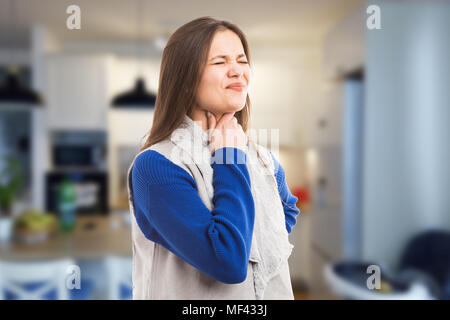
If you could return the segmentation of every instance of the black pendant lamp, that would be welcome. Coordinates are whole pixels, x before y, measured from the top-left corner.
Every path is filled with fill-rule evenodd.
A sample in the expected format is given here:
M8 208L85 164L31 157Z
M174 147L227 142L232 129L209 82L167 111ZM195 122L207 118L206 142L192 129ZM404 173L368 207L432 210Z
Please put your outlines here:
M119 94L114 98L112 102L112 106L116 108L154 108L156 100L156 95L147 91L146 88L145 81L141 75L136 79L134 87L130 90L123 93ZM143 13L141 0L138 0L137 13L137 53L137 57L140 63L141 58L139 52L139 48L141 28L141 24L142 20L141 15ZM139 65L139 73L141 69Z
M113 107L131 107L146 108L150 107L153 108L155 104L156 99L156 95L153 94L146 91L145 82L143 78L140 77L136 79L134 88L131 90L118 95L113 99Z
M8 68L8 72L6 75L4 83L0 84L0 103L12 103L35 104L41 104L42 100L40 96L32 90L22 85L21 84L18 75L18 69L12 65ZM12 42L14 30L14 21L16 20L14 6L15 5L14 0L10 0L9 3L10 31L9 29L9 45L13 48ZM11 54L11 61L12 59L12 52Z
M0 103L12 103L35 104L41 104L42 100L40 96L36 93L30 89L26 87L21 85L17 74L13 71L9 71L7 75L4 83L0 87Z

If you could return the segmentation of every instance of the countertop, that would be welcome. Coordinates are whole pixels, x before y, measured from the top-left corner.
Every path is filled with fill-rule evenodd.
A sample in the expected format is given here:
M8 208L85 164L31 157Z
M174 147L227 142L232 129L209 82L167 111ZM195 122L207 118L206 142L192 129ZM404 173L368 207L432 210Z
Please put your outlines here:
M63 258L86 259L102 258L110 255L123 256L132 256L131 228L125 214L113 214L111 215L97 215L81 216L77 217L76 227L72 232L66 233L58 232L52 236L40 243L26 243L16 240L12 240L0 247L0 260L33 260Z

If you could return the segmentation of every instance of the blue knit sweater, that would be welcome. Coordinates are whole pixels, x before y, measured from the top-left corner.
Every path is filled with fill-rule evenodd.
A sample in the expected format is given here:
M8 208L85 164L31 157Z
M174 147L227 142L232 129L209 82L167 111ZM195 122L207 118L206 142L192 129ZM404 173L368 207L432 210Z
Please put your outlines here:
M198 194L196 182L188 172L154 150L146 150L136 158L132 171L132 182L136 222L146 238L159 244L196 268L217 280L226 283L239 283L245 280L250 253L255 213L255 208L251 191L251 182L246 163L247 154L241 149L228 147L216 150L212 155L213 180L214 194L212 201L213 205L212 212L205 206ZM275 175L286 218L286 229L290 233L300 211L295 206L298 199L289 192L283 168L273 156L275 167ZM234 158L231 164L225 160L228 148Z

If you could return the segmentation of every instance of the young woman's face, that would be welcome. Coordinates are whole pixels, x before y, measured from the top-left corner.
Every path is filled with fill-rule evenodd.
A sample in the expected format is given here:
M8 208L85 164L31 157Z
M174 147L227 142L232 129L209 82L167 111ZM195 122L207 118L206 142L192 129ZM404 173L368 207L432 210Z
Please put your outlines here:
M217 31L214 36L211 45L205 67L197 94L197 108L216 113L238 112L245 106L248 89L251 79L251 70L240 39L235 33L230 30Z

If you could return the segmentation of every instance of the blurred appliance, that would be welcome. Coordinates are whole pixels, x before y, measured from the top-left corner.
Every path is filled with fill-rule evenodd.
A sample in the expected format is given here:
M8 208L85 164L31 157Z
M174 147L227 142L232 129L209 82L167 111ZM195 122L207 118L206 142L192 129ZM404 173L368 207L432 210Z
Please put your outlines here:
M33 142L33 130L32 126L34 109L29 109L25 107L9 106L0 105L0 172L3 168L4 162L7 156L13 156L19 163L24 175L23 188L29 189L31 186L31 145Z
M100 130L98 131L70 131L56 131L52 133L51 141L52 149L52 162L55 169L78 169L101 170L106 170L106 132Z
M45 110L42 108L36 108L19 94L17 97L14 93L8 92L4 87L0 89L0 131L0 172L5 164L4 161L6 156L11 156L18 161L22 170L24 177L22 185L20 189L17 201L20 199L26 202L31 200L31 192L33 185L38 182L36 178L37 169L35 164L37 156L36 147L39 141L41 127L40 116ZM28 67L20 67L15 72L15 79L26 86L30 86L30 71ZM0 83L8 82L8 70L4 67L0 66ZM11 99L5 99L9 96Z
M82 214L107 214L109 210L108 199L108 173L106 167L106 132L102 130L67 130L65 131L53 131L51 135L51 153L52 169L46 175L45 204L46 210L53 212L57 212L58 198L58 189L61 182L67 177L76 185L77 199L77 213Z
M76 210L77 214L107 214L109 210L108 205L108 176L106 172L94 171L81 171L64 170L60 171L54 171L46 174L46 210L52 212L57 212L58 206L58 192L61 182L67 177L75 184L77 196L76 205Z

